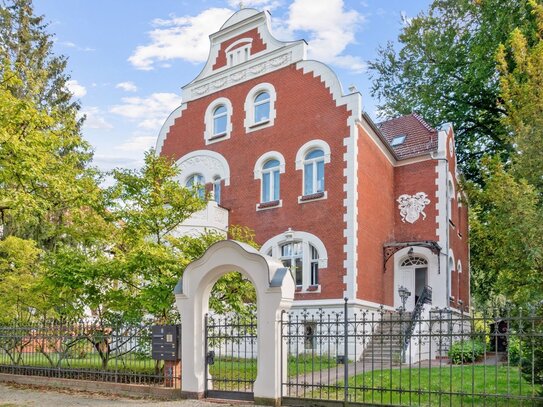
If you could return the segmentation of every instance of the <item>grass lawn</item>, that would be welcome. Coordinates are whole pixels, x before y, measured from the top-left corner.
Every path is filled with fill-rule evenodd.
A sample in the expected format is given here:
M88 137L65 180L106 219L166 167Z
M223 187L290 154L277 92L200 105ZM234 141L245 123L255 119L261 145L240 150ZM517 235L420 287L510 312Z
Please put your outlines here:
M155 361L149 358L135 358L134 355L126 355L123 357L110 359L105 370L113 372L115 371L129 373L144 374L155 375ZM63 369L76 369L96 371L102 371L102 359L96 354L89 354L84 357L78 358L63 358L59 366ZM37 352L33 353L22 353L22 359L18 366L31 367L56 368L59 357L56 353L49 355L54 365L41 353ZM6 354L0 353L0 364L3 365L14 365ZM162 367L163 362L159 362L159 367Z
M537 391L519 375L518 369L513 367L477 366L455 366L445 365L440 368L423 368L383 370L363 373L349 379L349 397L351 402L393 405L437 406L444 405L454 406L469 405L478 406L482 405L503 406L532 405L531 401L521 398L535 396ZM343 388L344 382L338 382L336 387L329 389L323 388L307 393L305 397L320 399L343 399ZM543 399L538 401L543 404Z

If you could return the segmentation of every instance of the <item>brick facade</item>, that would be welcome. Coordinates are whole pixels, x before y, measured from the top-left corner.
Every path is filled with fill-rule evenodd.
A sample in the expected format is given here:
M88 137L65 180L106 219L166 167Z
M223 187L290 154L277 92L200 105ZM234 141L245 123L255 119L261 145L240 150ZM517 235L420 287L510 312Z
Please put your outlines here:
M433 242L445 252L446 241L439 231L447 216L439 201L446 184L439 171L439 161L432 155L449 152L438 145L438 137L455 137L450 129L448 133L430 128L416 115L390 124L381 131L361 110L358 94L343 95L334 72L322 64L305 61L305 43L280 43L269 35L266 15L245 9L230 19L219 33L212 35L212 53L206 67L196 80L184 87L183 106L175 112L175 119L166 123L157 145L159 153L179 161L188 154L198 151L222 156L229 167L228 185L222 180L220 205L229 211L229 224L246 226L254 230L258 244L277 240L276 248L289 240L289 231L314 236L326 250L327 259L319 258L318 286L310 286L306 280L296 295L296 300L318 301L335 300L339 303L347 293L354 292L358 301L395 307L395 275L400 251L385 265L384 250L386 245L398 245L398 249L407 250L406 242ZM463 204L459 210L456 197L452 201L448 243L456 264L450 278L450 294L465 304L469 304L469 281L467 205ZM301 147L315 141L326 144L330 149L324 168L324 193L302 199L304 180L303 163L296 162ZM254 174L259 157L277 151L285 161L280 176L280 204L270 203L260 206L262 179ZM263 83L270 85L275 92L274 121L266 126L247 127L247 99L251 90ZM228 138L205 141L206 109L219 98L226 98L232 106L229 115L231 130ZM414 195L420 192L426 193L431 203L424 208L425 216L411 223L401 220L397 199L402 194ZM226 48L244 38L252 38L249 60L227 67ZM390 144L392 136L406 126L407 140L416 140L416 155L409 155L414 147L407 144L395 149ZM456 174L454 157L448 155L448 171ZM191 175L189 170L181 175L181 182ZM462 274L455 269L459 259L462 265ZM455 195L461 189L454 177ZM220 78L213 71L218 70L224 75ZM440 273L446 271L430 270L427 273ZM441 276L432 281L444 281Z

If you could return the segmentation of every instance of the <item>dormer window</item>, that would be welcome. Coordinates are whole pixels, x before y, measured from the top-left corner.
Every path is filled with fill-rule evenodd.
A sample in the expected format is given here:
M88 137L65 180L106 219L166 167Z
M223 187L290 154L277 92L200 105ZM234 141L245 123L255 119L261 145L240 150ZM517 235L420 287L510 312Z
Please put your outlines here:
M405 141L406 137L406 135L398 135L393 138L391 142L391 146L395 147L396 146L402 145Z
M237 41L232 44L225 50L227 59L227 66L234 66L246 61L249 60L251 54L252 38L244 38Z

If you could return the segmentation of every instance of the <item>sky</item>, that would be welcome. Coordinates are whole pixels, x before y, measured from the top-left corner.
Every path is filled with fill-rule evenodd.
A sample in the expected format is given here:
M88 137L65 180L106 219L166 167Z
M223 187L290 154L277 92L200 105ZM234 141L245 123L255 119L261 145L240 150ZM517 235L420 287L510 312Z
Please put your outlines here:
M81 104L81 112L87 116L82 133L94 148L94 165L105 171L118 167L136 168L142 165L144 152L155 145L159 130L169 114L181 103L181 87L190 82L199 73L207 59L209 47L209 35L214 32L241 6L239 0L34 0L35 13L44 16L49 25L48 29L55 37L54 52L68 57L69 88ZM376 102L370 95L371 83L366 64L376 58L378 48L390 41L396 41L402 27L413 17L428 7L430 0L244 0L242 6L270 11L273 35L280 40L305 39L308 43L308 57L327 63L337 74L345 90L354 85L362 94L363 108L371 117L376 118Z

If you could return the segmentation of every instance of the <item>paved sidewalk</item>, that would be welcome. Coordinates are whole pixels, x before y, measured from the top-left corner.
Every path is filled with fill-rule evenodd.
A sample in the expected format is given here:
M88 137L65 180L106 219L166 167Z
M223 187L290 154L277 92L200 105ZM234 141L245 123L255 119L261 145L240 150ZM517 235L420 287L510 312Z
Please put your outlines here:
M146 399L134 399L102 394L73 391L71 390L55 390L0 383L0 407L24 406L35 407L70 407L74 406L85 407L117 407L121 406L140 407L223 407L235 404L219 404L198 400L159 401Z

